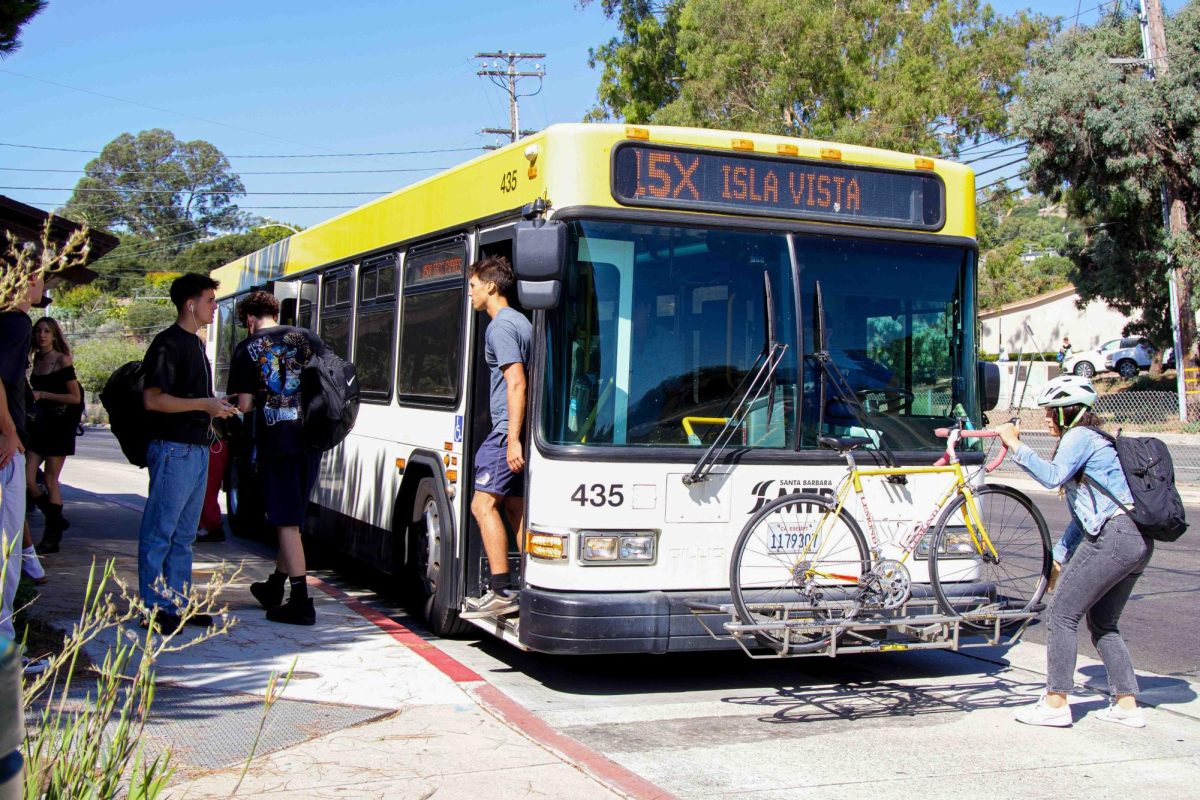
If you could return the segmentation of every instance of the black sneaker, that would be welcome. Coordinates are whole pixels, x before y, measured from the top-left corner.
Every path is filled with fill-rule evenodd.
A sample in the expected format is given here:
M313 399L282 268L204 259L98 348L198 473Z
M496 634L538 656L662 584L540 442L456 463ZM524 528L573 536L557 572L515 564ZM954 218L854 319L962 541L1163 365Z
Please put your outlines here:
M155 631L163 635L169 635L177 631L182 625L180 617L172 613L158 609L153 611L150 618L142 620L141 625L143 628L152 626Z
M264 609L271 610L282 605L285 591L283 582L275 585L268 581L255 582L250 585L250 591Z
M460 613L460 618L467 619L472 619L503 616L517 612L519 606L517 593L500 590L500 592L489 591L480 598L467 601L468 610Z
M312 599L308 597L302 598L291 597L285 604L269 609L265 615L268 620L281 623L299 625L315 625L315 609Z
M213 618L210 614L197 613L187 618L186 623L188 625L203 627L211 627L213 624Z
M195 540L198 543L215 543L224 542L226 538L223 528L213 528L202 534L198 534Z

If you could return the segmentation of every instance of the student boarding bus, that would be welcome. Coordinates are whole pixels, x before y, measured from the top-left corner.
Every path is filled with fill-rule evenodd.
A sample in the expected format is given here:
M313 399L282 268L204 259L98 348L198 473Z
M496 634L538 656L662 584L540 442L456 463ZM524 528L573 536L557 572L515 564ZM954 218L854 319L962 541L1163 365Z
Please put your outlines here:
M286 238L212 273L221 283L218 321L210 342L218 390L223 390L236 340L235 304L245 292L267 287L281 300L284 322L309 328L357 368L363 398L356 426L345 442L325 454L304 534L387 574L399 594L414 600L437 635L461 633L470 623L457 617L465 602L485 593L488 568L470 506L474 450L490 430L484 336L488 316L471 311L466 288L470 263L498 253L512 259L519 283L512 303L534 326L526 430L526 531L512 531L510 570L521 578L519 615L471 622L526 649L553 653L658 652L733 646L710 637L689 603L729 603L729 552L746 520L767 501L794 491L828 495L846 470L842 458L817 444L823 434L858 434L901 464L931 464L946 445L933 432L965 416L979 425L984 406L976 360L976 247L973 173L963 165L882 150L765 135L681 128L559 124ZM906 487L872 487L876 521L903 523L931 502L932 483L913 478ZM821 340L862 403L856 416L826 390L813 354ZM730 409L748 406L731 430ZM914 561L913 582L928 580Z

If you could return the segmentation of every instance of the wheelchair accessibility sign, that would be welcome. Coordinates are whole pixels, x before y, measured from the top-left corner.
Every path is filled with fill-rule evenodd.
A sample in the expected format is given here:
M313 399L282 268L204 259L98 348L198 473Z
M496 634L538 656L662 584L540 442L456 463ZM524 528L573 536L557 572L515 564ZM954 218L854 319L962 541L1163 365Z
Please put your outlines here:
M462 442L463 430L463 415L455 415L454 438L454 442Z

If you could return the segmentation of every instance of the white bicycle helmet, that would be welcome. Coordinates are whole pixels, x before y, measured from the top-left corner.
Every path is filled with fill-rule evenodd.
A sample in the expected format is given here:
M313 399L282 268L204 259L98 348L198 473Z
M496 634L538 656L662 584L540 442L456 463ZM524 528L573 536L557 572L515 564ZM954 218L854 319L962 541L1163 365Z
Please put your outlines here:
M1059 408L1077 405L1082 405L1090 408L1096 403L1097 393L1091 382L1087 378L1069 374L1057 376L1048 382L1044 387L1037 399L1037 406L1042 407Z

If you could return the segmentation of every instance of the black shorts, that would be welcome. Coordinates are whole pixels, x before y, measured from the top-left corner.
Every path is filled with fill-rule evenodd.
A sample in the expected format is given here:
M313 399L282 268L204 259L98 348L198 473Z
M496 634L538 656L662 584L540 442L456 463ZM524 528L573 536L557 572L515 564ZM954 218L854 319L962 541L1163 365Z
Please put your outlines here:
M260 454L258 468L264 492L267 522L274 527L300 526L304 522L309 497L319 473L321 454L306 452L301 454L283 455L264 457Z

